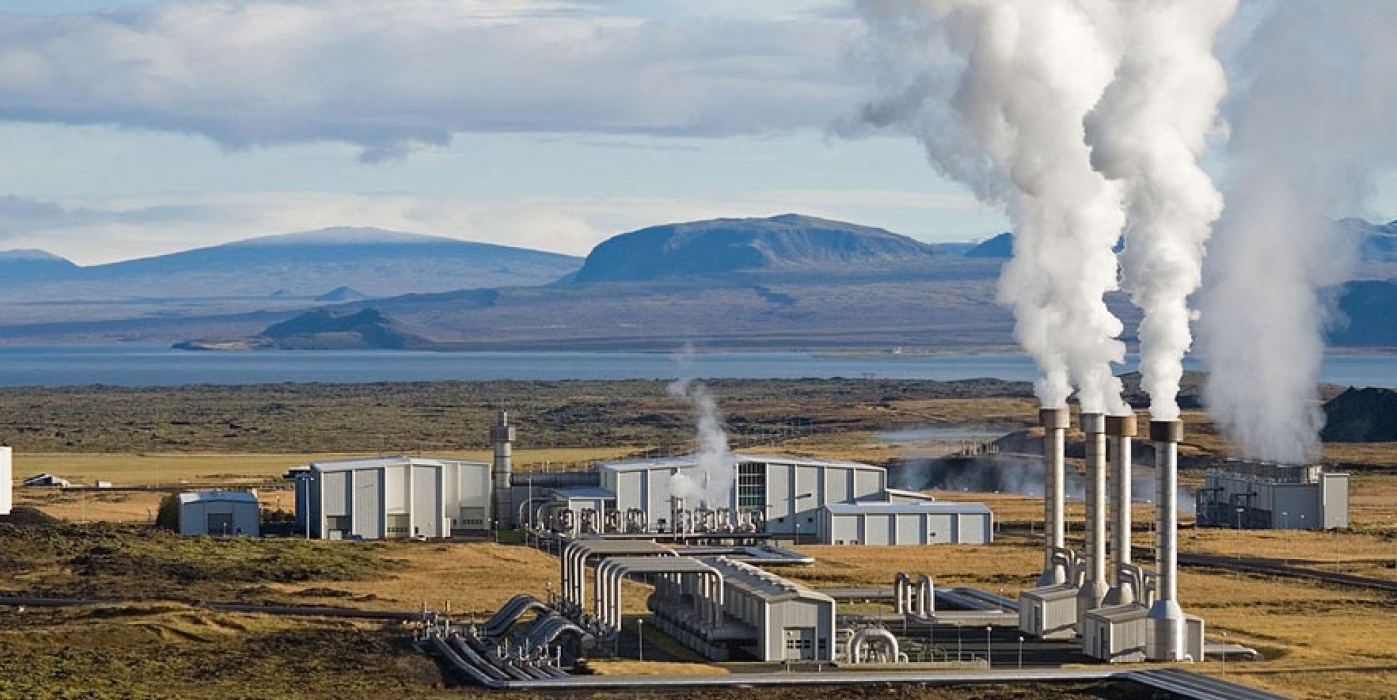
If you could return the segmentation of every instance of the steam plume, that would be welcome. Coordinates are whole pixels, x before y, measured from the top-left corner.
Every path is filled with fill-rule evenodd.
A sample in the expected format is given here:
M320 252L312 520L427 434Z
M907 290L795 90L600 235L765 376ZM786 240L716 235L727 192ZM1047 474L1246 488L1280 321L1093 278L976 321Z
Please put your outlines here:
M1176 420L1180 413L1177 399L1185 355L1192 344L1188 298L1201 284L1204 246L1223 207L1222 198L1198 163L1207 146L1207 137L1216 125L1218 103L1226 92L1226 77L1212 50L1214 36L1236 11L1237 0L1123 0L1120 5L1126 49L1115 78L1085 123L1094 166L1107 177L1123 183L1127 210L1126 244L1121 259L1125 286L1144 315L1139 328L1141 387L1151 396L1151 416L1157 420Z
M1123 361L1122 324L1106 307L1103 296L1118 287L1114 247L1124 220L1117 188L1092 169L1084 139L1083 118L1101 96L1118 63L1110 4L1099 0L862 0L859 5L870 31L862 58L878 81L881 98L863 107L862 123L905 130L923 142L931 162L945 174L969 186L983 202L1005 207L1014 223L1014 257L1003 269L999 286L1000 299L1014 310L1019 343L1034 357L1042 375L1035 388L1044 407L1062 407L1075 386L1084 411L1106 412L1125 408L1110 363Z
M1210 413L1245 457L1295 463L1317 457L1317 432L1323 421L1316 396L1327 307L1319 289L1347 280L1355 254L1353 246L1327 219L1359 208L1373 184L1377 167L1393 163L1397 132L1397 54L1390 45L1397 28L1397 15L1385 3L1325 0L1290 0L1275 4L1252 36L1243 59L1250 72L1240 97L1228 112L1233 129L1233 164L1226 211L1209 254L1199 336L1211 375L1204 392Z
M692 347L687 345L678 359L682 376L667 387L667 394L690 402L695 417L697 449L695 475L678 474L670 480L670 495L685 499L691 505L701 504L710 508L725 507L729 504L735 469L735 461L731 455L719 408L705 386L692 377Z

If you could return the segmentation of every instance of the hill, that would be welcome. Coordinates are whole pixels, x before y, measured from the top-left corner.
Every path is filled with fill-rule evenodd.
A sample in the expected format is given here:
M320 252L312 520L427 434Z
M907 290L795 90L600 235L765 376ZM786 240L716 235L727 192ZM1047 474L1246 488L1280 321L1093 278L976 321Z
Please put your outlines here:
M339 293L378 297L415 293L549 284L577 270L582 260L572 256L369 228L332 228L323 230L263 237L165 255L82 268L41 252L0 254L0 271L21 263L27 274L0 274L1 308L8 320L89 320L158 316L184 316L270 309L303 309L315 305L317 297L345 288Z
M1351 282L1335 293L1340 294L1338 308L1344 318L1339 325L1328 332L1328 342L1332 345L1351 347L1397 347L1397 324L1392 323L1397 314L1397 281L1363 281Z
M978 258L998 258L1007 259L1012 257L1012 234L1006 232L995 236L980 243L964 253L965 257Z
M881 229L793 214L765 218L721 219L656 226L616 236L595 247L571 281L576 284L641 281L685 276L716 275L755 270L814 270L834 267L846 271L879 267L895 267L933 259L945 255L933 246Z
M1397 390L1369 388L1360 389L1350 388L1324 405L1326 423L1321 433L1321 439L1326 442L1397 442Z

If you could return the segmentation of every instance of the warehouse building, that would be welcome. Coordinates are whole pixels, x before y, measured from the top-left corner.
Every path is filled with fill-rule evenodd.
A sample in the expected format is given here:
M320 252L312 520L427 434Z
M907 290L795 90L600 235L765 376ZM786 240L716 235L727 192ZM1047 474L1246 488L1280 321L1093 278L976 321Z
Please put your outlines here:
M349 539L441 538L457 534L483 534L491 528L491 464L455 459L391 456L318 462L291 471L296 481L297 527L309 538L338 540Z
M526 498L529 522L568 535L760 533L806 541L879 544L984 543L991 539L992 523L989 510L980 504L935 503L931 496L888 488L885 469L867 464L776 455L733 454L728 474L706 473L695 456L604 462L596 466L597 485L531 489Z
M922 502L910 503L855 503L827 503L818 512L817 531L819 542L832 544L897 545L962 544L988 544L992 541L993 517L989 508L979 503Z
M0 515L7 515L11 513L13 502L13 485L12 448L8 446L0 446Z
M1204 487L1196 492L1198 525L1243 529L1331 529L1348 527L1348 473L1329 472L1317 465L1290 465L1242 460L1228 460L1208 470Z
M255 493L235 491L185 492L179 495L179 531L181 535L243 536L256 537L260 535L260 504Z

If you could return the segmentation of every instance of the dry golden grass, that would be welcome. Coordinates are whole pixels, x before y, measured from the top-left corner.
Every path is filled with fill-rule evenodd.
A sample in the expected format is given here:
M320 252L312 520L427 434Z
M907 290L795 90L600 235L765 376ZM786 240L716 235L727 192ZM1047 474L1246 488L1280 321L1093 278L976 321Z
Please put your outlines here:
M626 676L652 676L656 675L675 676L700 676L725 675L730 672L723 667L706 664L681 662L644 662L620 659L618 660L589 660L589 666L597 675Z

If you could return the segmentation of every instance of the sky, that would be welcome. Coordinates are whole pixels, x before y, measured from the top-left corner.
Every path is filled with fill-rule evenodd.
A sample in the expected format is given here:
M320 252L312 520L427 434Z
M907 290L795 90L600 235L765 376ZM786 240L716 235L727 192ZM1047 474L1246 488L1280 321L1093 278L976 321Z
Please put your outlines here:
M1007 218L935 172L916 143L904 135L846 128L869 94L856 47L866 30L843 0L29 0L0 0L0 250L35 247L86 265L168 253L259 236L337 226L369 226L582 255L611 235L650 225L725 216L766 216L794 212L879 226L929 242L981 240L1007 229Z
M843 3L812 0L678 2L667 0L233 0L217 2L129 2L94 0L0 0L0 233L0 249L38 248L88 266L261 236L333 226L370 226L581 255L611 235L650 225L723 216L765 216L795 212L880 226L927 241L980 240L1005 230L1006 219L958 186L940 179L911 139L893 135L837 136L835 125L855 114L863 95L848 47L863 29Z

